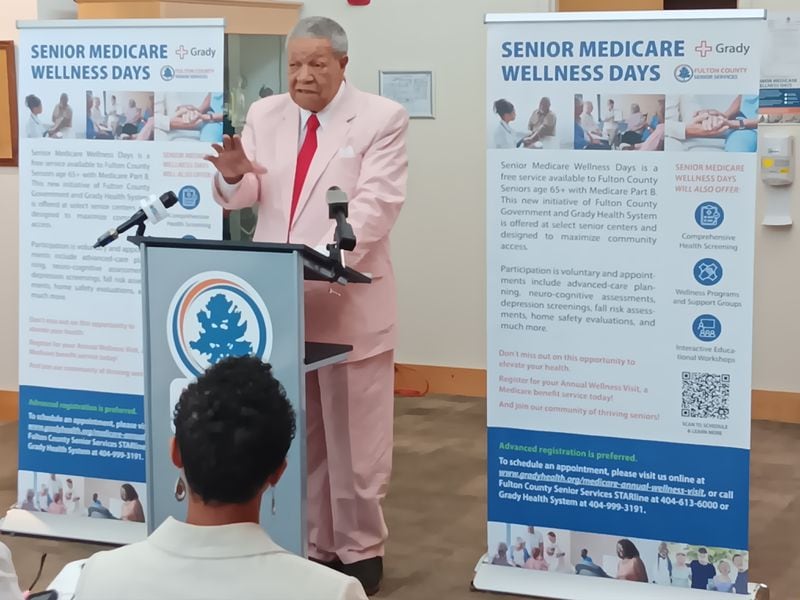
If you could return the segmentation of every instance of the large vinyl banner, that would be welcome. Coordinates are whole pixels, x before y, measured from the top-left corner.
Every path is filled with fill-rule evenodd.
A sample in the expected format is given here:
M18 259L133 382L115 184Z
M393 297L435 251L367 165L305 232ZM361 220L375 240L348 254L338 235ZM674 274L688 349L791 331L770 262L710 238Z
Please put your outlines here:
M488 406L488 562L517 569L522 573L577 574L654 585L745 594L747 587L752 308L761 14L688 13L679 16L612 13L590 22L582 15L496 15L488 20L487 98ZM640 588L619 585L639 598Z
M20 382L19 509L6 520L5 528L107 541L144 536L145 462L141 296L139 249L124 239L132 230L106 248L91 248L97 237L135 213L149 196L173 190L179 199L166 220L147 229L148 235L220 239L223 215L211 197L211 167L201 158L223 134L223 21L85 21L23 23L19 43L20 201ZM139 523L136 532L123 522Z

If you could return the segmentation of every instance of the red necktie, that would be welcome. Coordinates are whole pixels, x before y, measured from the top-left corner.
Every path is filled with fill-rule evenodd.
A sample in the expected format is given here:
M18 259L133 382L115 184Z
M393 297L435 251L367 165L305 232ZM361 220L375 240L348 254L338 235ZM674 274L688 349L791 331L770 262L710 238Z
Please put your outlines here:
M317 147L317 137L316 132L319 125L318 117L313 113L308 119L306 127L306 135L297 157L292 199L289 222L289 231L291 229L299 198L309 168Z

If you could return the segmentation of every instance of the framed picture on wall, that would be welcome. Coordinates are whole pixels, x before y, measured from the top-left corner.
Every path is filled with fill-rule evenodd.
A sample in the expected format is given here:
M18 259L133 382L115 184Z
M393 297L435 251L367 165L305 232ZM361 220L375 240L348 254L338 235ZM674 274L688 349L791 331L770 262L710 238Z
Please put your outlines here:
M433 77L431 71L379 71L379 95L392 99L405 107L409 114L410 118L434 118L433 95Z
M0 166L18 166L18 121L14 41L0 41Z

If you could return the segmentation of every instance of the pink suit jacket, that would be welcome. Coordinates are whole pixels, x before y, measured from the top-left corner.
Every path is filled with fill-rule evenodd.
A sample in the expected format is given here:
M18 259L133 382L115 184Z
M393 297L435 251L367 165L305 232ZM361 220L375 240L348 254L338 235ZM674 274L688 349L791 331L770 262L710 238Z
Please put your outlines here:
M354 361L373 356L394 348L396 339L396 285L390 257L389 235L405 199L407 174L406 134L409 119L404 108L393 101L358 90L348 83L344 87L342 96L332 105L318 136L319 143L304 183L290 232L289 217L296 162L299 145L300 110L287 94L268 97L255 102L250 108L242 134L243 146L248 157L266 168L264 175L246 174L234 191L223 192L214 178L214 199L226 209L240 209L258 203L258 219L253 241L282 243L288 241L317 248L333 241L334 226L328 215L326 192L332 185L341 188L349 197L349 220L357 237L355 252L344 252L347 265L372 276L373 283L340 285L321 282L305 282L305 319L306 339L310 341L352 344L354 349L347 360Z

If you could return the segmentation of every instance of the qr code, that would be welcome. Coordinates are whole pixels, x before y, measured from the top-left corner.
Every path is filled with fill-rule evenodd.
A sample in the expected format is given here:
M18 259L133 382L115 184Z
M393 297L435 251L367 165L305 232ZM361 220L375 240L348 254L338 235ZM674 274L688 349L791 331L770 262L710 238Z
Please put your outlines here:
M711 418L725 420L730 416L729 402L730 392L730 374L721 374L682 372L682 404L681 413L683 417L698 418Z

